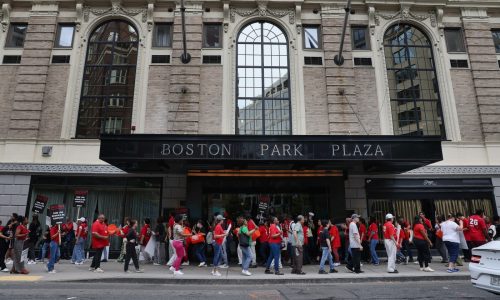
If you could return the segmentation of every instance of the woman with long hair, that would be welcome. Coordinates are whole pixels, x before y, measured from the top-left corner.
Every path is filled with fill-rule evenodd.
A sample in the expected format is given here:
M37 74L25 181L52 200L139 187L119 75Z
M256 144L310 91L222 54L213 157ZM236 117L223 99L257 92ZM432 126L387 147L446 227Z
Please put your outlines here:
M249 269L252 257L250 246L252 241L251 236L255 232L255 228L251 230L248 229L248 222L244 217L239 217L238 222L239 228L240 226L238 237L239 242L239 246L242 252L242 275L250 276L251 274L248 269Z
M370 219L369 223L370 223L368 230L368 240L370 248L371 259L371 263L374 265L379 265L380 262L376 251L376 248L378 244L379 240L379 235L378 224L376 219L373 215Z
M455 216L449 213L445 222L441 223L441 230L443 234L442 239L448 251L449 257L449 265L447 271L449 273L459 272L459 270L456 266L457 259L459 254L460 244L460 237L459 232L463 230L463 224L461 221L460 225L455 222Z
M429 238L426 230L423 224L422 218L419 216L415 216L414 221L413 227L414 235L413 242L418 252L418 260L420 267L420 271L430 272L435 271L429 267L430 259L431 261L430 247L432 247L432 243Z
M28 264L35 264L35 258L36 260L35 253L35 248L37 244L40 237L41 229L41 225L38 219L38 215L33 215L31 223L29 225L29 233L27 241L28 247Z
M191 242L194 246L195 253L199 261L199 263L198 267L207 267L206 263L205 248L206 248L205 237L207 233L206 229L205 229L203 220L199 219L193 229L193 233L198 236L199 240L201 241L197 243Z
M15 239L13 251L14 257L14 262L12 272L10 273L29 274L29 271L25 269L24 263L21 259L22 254L25 240L26 241L29 231L27 228L28 220L25 216L18 216L17 221L18 225L15 230Z
M175 223L173 229L173 238L172 245L175 251L176 258L172 265L169 269L176 275L183 275L184 273L179 269L183 258L185 254L184 243L185 238L193 234L185 234L183 224L184 215L176 215L174 221Z
M124 272L129 273L128 269L131 258L134 264L136 273L143 273L143 270L140 270L137 256L136 247L138 241L137 228L137 220L127 220L128 224L128 228L129 228L125 237L126 241L126 253L124 259Z
M217 215L215 219L215 227L213 233L213 237L214 241L213 244L214 252L213 265L213 269L211 273L214 276L222 276L218 270L220 262L222 258L222 247L225 237L229 234L222 228L222 224L225 219L222 215Z

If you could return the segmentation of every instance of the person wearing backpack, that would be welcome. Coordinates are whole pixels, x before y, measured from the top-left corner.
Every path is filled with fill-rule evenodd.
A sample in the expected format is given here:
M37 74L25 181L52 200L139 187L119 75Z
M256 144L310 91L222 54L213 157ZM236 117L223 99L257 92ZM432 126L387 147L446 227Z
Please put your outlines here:
M248 225L248 221L242 217L238 217L238 224L240 227L238 235L239 245L242 252L242 274L246 276L250 276L252 275L249 271L250 264L252 260L252 255L251 248L252 240L251 235L255 232L256 228L249 230Z

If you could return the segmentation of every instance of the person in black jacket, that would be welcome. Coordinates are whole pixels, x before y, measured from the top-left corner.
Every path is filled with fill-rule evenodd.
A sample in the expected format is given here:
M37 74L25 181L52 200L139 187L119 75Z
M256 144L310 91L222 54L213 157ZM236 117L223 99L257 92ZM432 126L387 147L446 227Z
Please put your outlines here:
M28 254L28 264L35 264L35 248L39 240L41 233L41 225L38 219L38 215L33 215L31 223L29 225L29 233L27 243L28 249L29 247Z
M127 235L126 236L127 242L126 247L126 251L124 265L124 271L128 273L129 273L128 268L131 258L133 262L135 267L135 272L138 273L143 273L143 270L140 270L137 256L136 247L138 240L137 241L138 237L136 230L137 230L137 221L135 220L131 220L130 223L130 229Z

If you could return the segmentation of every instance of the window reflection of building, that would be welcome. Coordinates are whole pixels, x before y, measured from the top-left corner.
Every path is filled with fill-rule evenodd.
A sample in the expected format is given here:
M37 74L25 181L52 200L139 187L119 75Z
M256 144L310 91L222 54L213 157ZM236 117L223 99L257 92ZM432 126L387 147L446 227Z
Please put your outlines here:
M238 37L237 54L237 101L236 105L237 129L236 134L261 134L276 135L291 134L290 97L289 89L288 50L287 39L283 32L273 24L265 22L254 22L243 28Z
M418 29L408 24L397 24L388 29L385 35L384 42L393 123L394 134L401 135L440 135L445 137L445 133L441 111L440 98L431 44L425 34Z
M93 138L98 137L100 133L130 133L131 127L132 105L133 100L137 59L138 41L136 30L125 21L114 20L105 23L98 27L90 37L87 53L76 137L81 138Z

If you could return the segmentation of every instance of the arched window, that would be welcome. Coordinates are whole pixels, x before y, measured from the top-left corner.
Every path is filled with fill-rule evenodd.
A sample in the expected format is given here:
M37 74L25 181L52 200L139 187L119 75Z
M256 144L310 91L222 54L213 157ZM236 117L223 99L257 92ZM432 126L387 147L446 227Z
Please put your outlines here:
M387 30L384 37L384 45L389 87L393 126L395 135L423 136L432 135L439 135L445 138L445 131L442 113L438 83L431 42L422 31L410 24L396 24Z
M101 133L114 134L130 134L137 59L138 43L138 35L136 29L126 21L118 20L111 20L102 24L94 30L90 36L86 56L76 133L76 138L97 138Z
M236 134L277 135L284 135L291 134L291 115L288 47L287 38L282 30L271 23L260 21L245 26L238 35L237 43L236 114Z

